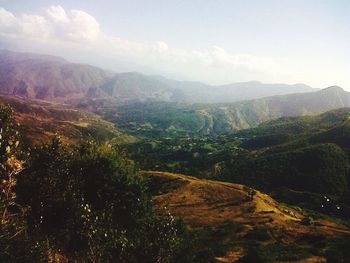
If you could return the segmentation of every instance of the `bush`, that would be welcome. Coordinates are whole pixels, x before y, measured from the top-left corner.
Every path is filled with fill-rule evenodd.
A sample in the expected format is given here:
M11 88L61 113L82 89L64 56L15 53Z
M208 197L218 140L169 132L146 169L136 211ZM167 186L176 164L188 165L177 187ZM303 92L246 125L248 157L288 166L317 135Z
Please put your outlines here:
M153 211L150 197L148 193L144 179L140 176L133 163L116 150L109 146L99 146L92 142L85 143L74 149L63 147L57 137L51 144L32 151L31 156L26 168L20 174L17 188L18 202L28 208L27 218L29 234L39 241L47 241L47 250L57 254L62 254L71 260L76 260L80 262L113 262L117 259L132 262L169 262L176 254L182 239L178 235L177 222L171 215L164 217L156 216Z
M11 108L4 106L0 106L0 217L1 226L0 229L0 262L42 262L45 258L41 243L36 243L26 232L25 209L17 203L16 194L14 190L17 180L17 174L21 171L24 161L19 159L22 155L18 133L16 130L18 126L13 117L13 112Z

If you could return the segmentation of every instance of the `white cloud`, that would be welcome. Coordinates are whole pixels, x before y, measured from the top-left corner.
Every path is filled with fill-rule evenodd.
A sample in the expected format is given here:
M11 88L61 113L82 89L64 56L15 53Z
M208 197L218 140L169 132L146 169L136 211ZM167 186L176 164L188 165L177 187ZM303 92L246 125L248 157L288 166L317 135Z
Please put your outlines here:
M12 26L16 19L14 15L10 12L6 10L5 9L0 7L0 25L3 27L8 27Z
M1 7L0 10L0 34L9 36L8 35L20 37L27 37L33 39L42 40L63 41L61 42L71 41L83 43L86 41L94 42L98 39L100 32L100 28L98 23L94 17L83 11L79 10L71 10L67 13L61 6L52 6L47 9L45 14L43 15L22 14L16 17L15 15Z
M23 34L29 37L34 38L47 38L51 37L53 28L52 28L48 22L44 17L35 15L29 15L23 14L25 15L22 15L18 22Z
M168 51L169 49L168 45L164 42L162 41L160 41L158 42L154 45L155 52L156 51L160 53L163 53Z
M128 70L142 70L148 67L154 73L167 74L181 77L191 80L198 80L213 83L221 83L239 81L259 80L265 82L281 82L292 83L304 81L317 87L321 87L326 83L332 84L333 78L347 81L346 72L342 73L336 72L315 64L310 63L303 65L299 63L293 63L292 59L287 61L281 58L256 56L251 54L234 54L219 46L214 46L203 49L181 49L175 48L163 41L152 43L147 43L132 41L104 33L96 19L91 15L81 10L66 10L60 5L49 7L42 15L26 14L16 15L0 7L0 37L7 40L36 48L35 52L53 52L57 55L65 56L69 53L82 57L83 61L94 65L97 59L102 60L99 65L112 68L116 61L122 61L135 67Z
M46 11L48 18L52 20L55 23L59 24L64 25L70 22L70 20L65 10L60 6L50 6Z
M88 40L92 41L97 40L100 33L100 29L99 24L94 17L83 11L79 10L71 10L70 13L70 22L68 26L68 30L67 35L70 39L79 41L80 40Z

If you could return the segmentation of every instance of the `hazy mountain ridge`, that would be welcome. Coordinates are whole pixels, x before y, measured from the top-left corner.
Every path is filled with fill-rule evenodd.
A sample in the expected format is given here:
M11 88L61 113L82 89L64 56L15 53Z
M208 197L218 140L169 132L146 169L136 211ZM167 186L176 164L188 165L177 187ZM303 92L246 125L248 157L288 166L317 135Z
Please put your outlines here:
M339 87L331 87L326 89L314 92L274 96L264 98L233 103L217 104L193 104L166 102L139 102L126 105L104 105L99 113L109 120L117 124L128 131L137 134L149 135L150 134L156 135L165 134L182 133L202 135L224 133L255 127L261 123L282 117L312 115L343 107L350 107L350 93L345 91Z
M90 87L91 88L101 85L110 74L110 73L94 67L86 65L69 63L62 59L55 57L11 52L3 51L0 54L0 81L1 93L20 96L25 98L34 99L41 99L51 101L59 101L64 102L76 98L83 98Z
M0 53L0 88L1 93L20 96L25 98L64 102L90 101L96 99L107 99L119 102L154 100L160 101L197 102L215 103L222 102L232 102L236 101L290 93L312 91L312 87L302 84L289 85L285 84L264 84L256 81L214 86L198 82L178 81L156 76L149 76L134 72L122 73L112 73L93 66L71 63L58 57L43 55L15 52L3 50Z
M253 127L262 122L282 117L291 116L298 116L318 114L331 110L344 107L350 107L350 93L345 91L339 87L330 87L319 91L299 94L292 94L268 97L254 100L238 102L239 103L230 104L219 108L223 113L229 116L240 116L239 121L234 121L230 129L248 128Z

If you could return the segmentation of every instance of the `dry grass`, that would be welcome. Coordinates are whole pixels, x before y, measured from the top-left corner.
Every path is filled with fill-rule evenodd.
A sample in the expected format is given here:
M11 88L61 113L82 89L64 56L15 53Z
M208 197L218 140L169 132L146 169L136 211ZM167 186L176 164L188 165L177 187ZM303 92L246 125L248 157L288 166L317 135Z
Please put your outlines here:
M301 222L305 215L273 200L270 196L257 191L251 200L249 194L249 188L242 185L217 181L205 180L183 175L163 172L150 171L145 174L150 177L152 189L155 193L154 198L156 210L160 213L168 211L175 215L182 217L186 224L191 228L197 228L209 226L219 228L229 221L242 226L227 239L227 237L221 242L236 242L238 245L227 251L226 255L216 258L221 262L234 262L244 254L243 249L239 244L248 238L248 232L253 231L258 232L263 230L266 231L267 238L258 241L262 244L272 244L276 243L286 245L291 244L306 247L310 247L314 246L307 237L334 237L342 235L350 235L350 229L326 220L319 220L313 225L303 225ZM323 257L311 257L303 260L294 262L323 262Z

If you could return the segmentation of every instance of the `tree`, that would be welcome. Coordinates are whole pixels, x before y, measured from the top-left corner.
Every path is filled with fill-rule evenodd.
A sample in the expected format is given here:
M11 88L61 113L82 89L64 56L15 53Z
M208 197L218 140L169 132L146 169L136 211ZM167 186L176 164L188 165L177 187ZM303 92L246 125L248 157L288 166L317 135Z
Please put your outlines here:
M46 242L48 251L54 254L61 254L72 260L80 262L113 262L117 259L132 262L170 262L177 252L181 238L178 234L177 222L172 216L162 217L155 215L152 208L151 198L148 192L145 179L140 175L132 162L112 147L107 145L100 146L92 142L84 143L75 148L68 148L63 146L57 137L52 143L32 151L31 156L26 168L20 174L20 180L16 188L20 204L28 208L27 220L29 233L40 242Z

